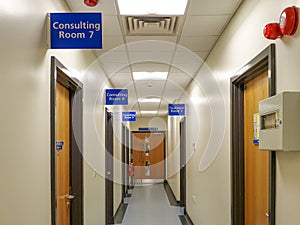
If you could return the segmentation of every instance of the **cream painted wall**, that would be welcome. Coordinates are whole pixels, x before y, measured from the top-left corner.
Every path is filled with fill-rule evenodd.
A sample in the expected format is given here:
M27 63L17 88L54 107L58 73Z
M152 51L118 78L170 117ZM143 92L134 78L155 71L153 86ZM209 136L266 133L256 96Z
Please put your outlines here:
M0 110L1 117L0 140L0 175L2 179L0 187L1 198L0 209L0 224L15 225L50 225L50 195L50 76L50 57L54 55L79 78L86 67L94 60L94 56L90 51L70 50L48 50L46 43L46 17L48 12L68 11L68 7L60 0L38 2L34 0L23 0L18 2L2 1L0 7L1 34L0 39L0 75L1 79L0 88L2 106ZM89 174L85 173L85 177L89 180ZM91 187L89 184L84 187Z
M187 210L192 219L194 224L217 225L231 224L231 203L230 198L231 194L230 177L230 78L249 61L253 58L272 42L276 44L276 48L277 92L284 90L300 90L299 63L300 37L299 30L294 37L285 37L280 40L272 41L267 40L263 37L262 33L264 25L270 22L278 21L278 17L283 9L288 6L293 5L300 7L300 1L247 0L242 5L212 51L206 62L212 71L223 94L226 104L226 117L228 121L224 139L219 153L215 161L207 170L202 173L198 172L199 162L203 154L203 151L209 137L211 123L209 106L204 100L198 108L201 112L196 113L201 125L201 130L204 129L206 133L202 133L196 145L196 151L188 163L187 168ZM298 211L300 199L300 175L296 172L300 170L300 152L281 152L277 154L277 177L276 210L276 225L298 225L300 221L300 215ZM188 93L190 94L196 90L198 86L193 83L189 88ZM193 133L193 126L187 131L187 137ZM200 92L196 96L205 97L205 93ZM195 80L202 74L201 70ZM188 118L187 123L192 120ZM189 145L188 150L193 147Z
M146 118L137 117L137 118L136 122L131 122L130 125L131 131L138 131L138 128L143 127L155 127L159 129L157 130L163 131L167 130L167 117L158 117L150 118L144 117Z
M167 179L170 186L174 194L177 201L181 200L180 199L180 132L179 127L180 119L182 119L182 117L173 116L169 116L168 119L168 138L167 159Z

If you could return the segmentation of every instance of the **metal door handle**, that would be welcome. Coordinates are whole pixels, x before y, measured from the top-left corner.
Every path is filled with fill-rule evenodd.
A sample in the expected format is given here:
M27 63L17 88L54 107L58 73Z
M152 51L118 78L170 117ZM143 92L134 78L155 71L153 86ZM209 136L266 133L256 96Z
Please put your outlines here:
M71 195L69 194L64 197L69 200L73 200L75 197L75 195Z
M265 216L268 217L269 217L269 213L265 213Z

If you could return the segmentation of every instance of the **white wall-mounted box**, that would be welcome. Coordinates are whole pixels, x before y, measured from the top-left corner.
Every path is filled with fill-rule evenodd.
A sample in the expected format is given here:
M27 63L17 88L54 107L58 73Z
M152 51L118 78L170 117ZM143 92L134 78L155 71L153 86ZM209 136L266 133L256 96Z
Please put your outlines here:
M285 91L269 98L263 100L259 102L259 107L260 127L259 134L260 138L259 143L259 148L262 150L291 151L300 151L300 92L289 92Z

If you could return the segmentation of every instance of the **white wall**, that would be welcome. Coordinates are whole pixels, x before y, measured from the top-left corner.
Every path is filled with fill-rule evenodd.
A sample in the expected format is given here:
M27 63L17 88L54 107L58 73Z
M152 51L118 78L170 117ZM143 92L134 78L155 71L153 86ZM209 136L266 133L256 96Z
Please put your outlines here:
M177 201L181 200L180 199L180 132L179 125L181 117L173 116L169 116L168 119L168 134L167 161L167 180L174 194Z
M166 131L167 129L167 117L156 117L152 118L144 117L146 118L138 117L137 118L136 122L132 122L130 123L130 127L131 131L138 131L138 128L144 127L142 128L150 127L154 127L158 128L158 130L162 131Z
M222 92L226 102L226 117L228 121L224 140L221 146L220 152L212 165L202 173L198 172L199 162L203 154L203 151L208 140L211 125L209 124L210 118L209 107L206 102L201 103L201 110L198 114L199 120L201 124L201 129L204 128L208 134L203 133L197 143L196 147L196 151L187 166L187 206L188 212L195 224L216 225L231 224L231 206L230 197L231 193L230 180L230 78L249 61L253 58L272 42L276 43L276 51L277 91L288 90L300 90L299 64L300 36L298 31L294 37L285 37L280 40L272 41L265 39L262 33L264 25L270 22L278 21L279 16L282 10L286 7L292 5L300 6L300 1L247 0L242 5L225 31L210 55L206 62L213 73ZM300 199L300 175L296 172L300 170L300 152L279 152L277 156L276 225L295 225L299 224L300 218L298 211ZM198 87L192 84L189 88L189 93L192 93ZM187 133L187 137L193 133L193 127L191 126ZM205 96L205 93L199 93L198 97ZM201 76L202 70L197 77Z
M50 225L50 152L50 56L54 55L67 67L79 74L87 67L94 57L90 51L70 50L61 51L57 50L48 50L46 43L46 16L48 12L69 11L63 1L57 0L38 2L34 0L22 0L17 2L9 1L2 1L0 7L0 24L1 29L0 42L0 75L1 79L0 86L0 96L2 105L0 109L1 118L0 139L0 175L1 179L0 192L0 224L21 225Z

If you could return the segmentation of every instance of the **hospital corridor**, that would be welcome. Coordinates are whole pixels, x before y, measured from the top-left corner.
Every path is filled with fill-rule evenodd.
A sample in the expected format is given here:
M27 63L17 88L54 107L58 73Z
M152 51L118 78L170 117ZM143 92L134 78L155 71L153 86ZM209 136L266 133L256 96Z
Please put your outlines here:
M0 7L0 177L0 225L300 225L300 62L299 0L113 0L25 0L11 1L1 0Z

